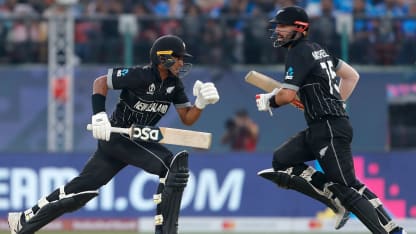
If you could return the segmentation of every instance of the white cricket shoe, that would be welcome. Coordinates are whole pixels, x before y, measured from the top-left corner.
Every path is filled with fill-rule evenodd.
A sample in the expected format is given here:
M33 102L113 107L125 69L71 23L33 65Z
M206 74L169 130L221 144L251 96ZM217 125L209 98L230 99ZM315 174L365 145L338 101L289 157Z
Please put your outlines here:
M18 234L22 227L20 220L21 218L22 213L20 212L10 212L12 213L8 213L8 222L11 233L12 234Z

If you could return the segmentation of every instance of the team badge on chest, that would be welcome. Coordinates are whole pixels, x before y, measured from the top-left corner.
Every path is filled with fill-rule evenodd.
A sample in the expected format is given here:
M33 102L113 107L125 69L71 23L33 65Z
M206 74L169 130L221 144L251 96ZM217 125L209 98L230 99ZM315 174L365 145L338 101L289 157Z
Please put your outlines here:
M156 87L154 83L152 83L148 88L148 92L147 90L146 94L153 95L155 91Z
M175 86L171 86L166 89L166 94L171 94L175 88Z

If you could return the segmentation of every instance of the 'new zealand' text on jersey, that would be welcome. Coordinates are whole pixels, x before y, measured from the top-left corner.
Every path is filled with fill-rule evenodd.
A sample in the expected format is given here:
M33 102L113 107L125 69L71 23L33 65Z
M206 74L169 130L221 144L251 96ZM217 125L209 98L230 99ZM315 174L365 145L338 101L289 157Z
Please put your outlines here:
M161 79L156 69L150 66L143 67L121 68L115 68L109 69L107 76L107 86L111 89L121 89L120 98L115 110L110 120L113 126L122 127L129 127L133 124L154 126L167 112L172 102L176 108L192 106L184 91L184 87L182 82L178 77L170 76L164 80Z
M285 75L283 87L297 91L300 98L305 108L304 112L305 118L308 123L331 116L347 116L344 102L341 97L339 92L338 79L335 72L343 61L331 56L318 44L304 39L297 42L288 52L285 67Z

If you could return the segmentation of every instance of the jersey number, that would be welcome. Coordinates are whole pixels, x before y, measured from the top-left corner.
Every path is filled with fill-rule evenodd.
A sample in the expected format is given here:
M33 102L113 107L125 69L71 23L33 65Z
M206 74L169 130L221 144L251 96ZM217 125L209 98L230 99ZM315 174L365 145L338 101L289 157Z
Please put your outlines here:
M332 61L328 61L324 62L320 62L321 68L325 70L328 77L329 86L330 90L330 92L333 96L334 93L333 92L334 88L339 94L339 89L338 85L337 85L335 80L336 74L333 69L333 65Z

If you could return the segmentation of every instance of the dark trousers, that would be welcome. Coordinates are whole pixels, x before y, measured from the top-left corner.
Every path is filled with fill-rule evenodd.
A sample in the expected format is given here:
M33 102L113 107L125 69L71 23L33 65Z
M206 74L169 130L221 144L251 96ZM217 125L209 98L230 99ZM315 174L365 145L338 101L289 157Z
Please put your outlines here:
M173 157L172 153L166 148L158 143L140 142L132 141L126 136L118 134L113 134L109 142L103 141L99 141L97 150L94 154L88 161L80 174L64 186L64 191L57 189L46 197L48 203L40 207L36 204L32 209L34 216L24 224L21 233L33 233L38 230L51 221L67 212L71 212L78 209L84 205L98 194L95 190L106 184L122 169L128 165L135 166L153 174L159 175L159 177L165 177L168 171L170 163ZM66 195L73 194L66 197L62 196L63 191Z
M133 141L126 136L118 134L112 134L111 138L109 142L103 141L99 141L97 150L88 161L80 174L68 183L65 187L65 193L76 193L85 191L96 190L107 183L122 169L127 165L131 165L140 168L149 173L164 177L168 171L169 165L173 157L173 155L167 148L160 144L147 142Z
M274 151L273 166L275 170L282 170L312 160L318 160L328 180L351 187L359 188L363 185L356 179L351 149L351 143L353 135L353 130L347 118L335 118L320 121L310 124L308 128L298 133L283 144Z

